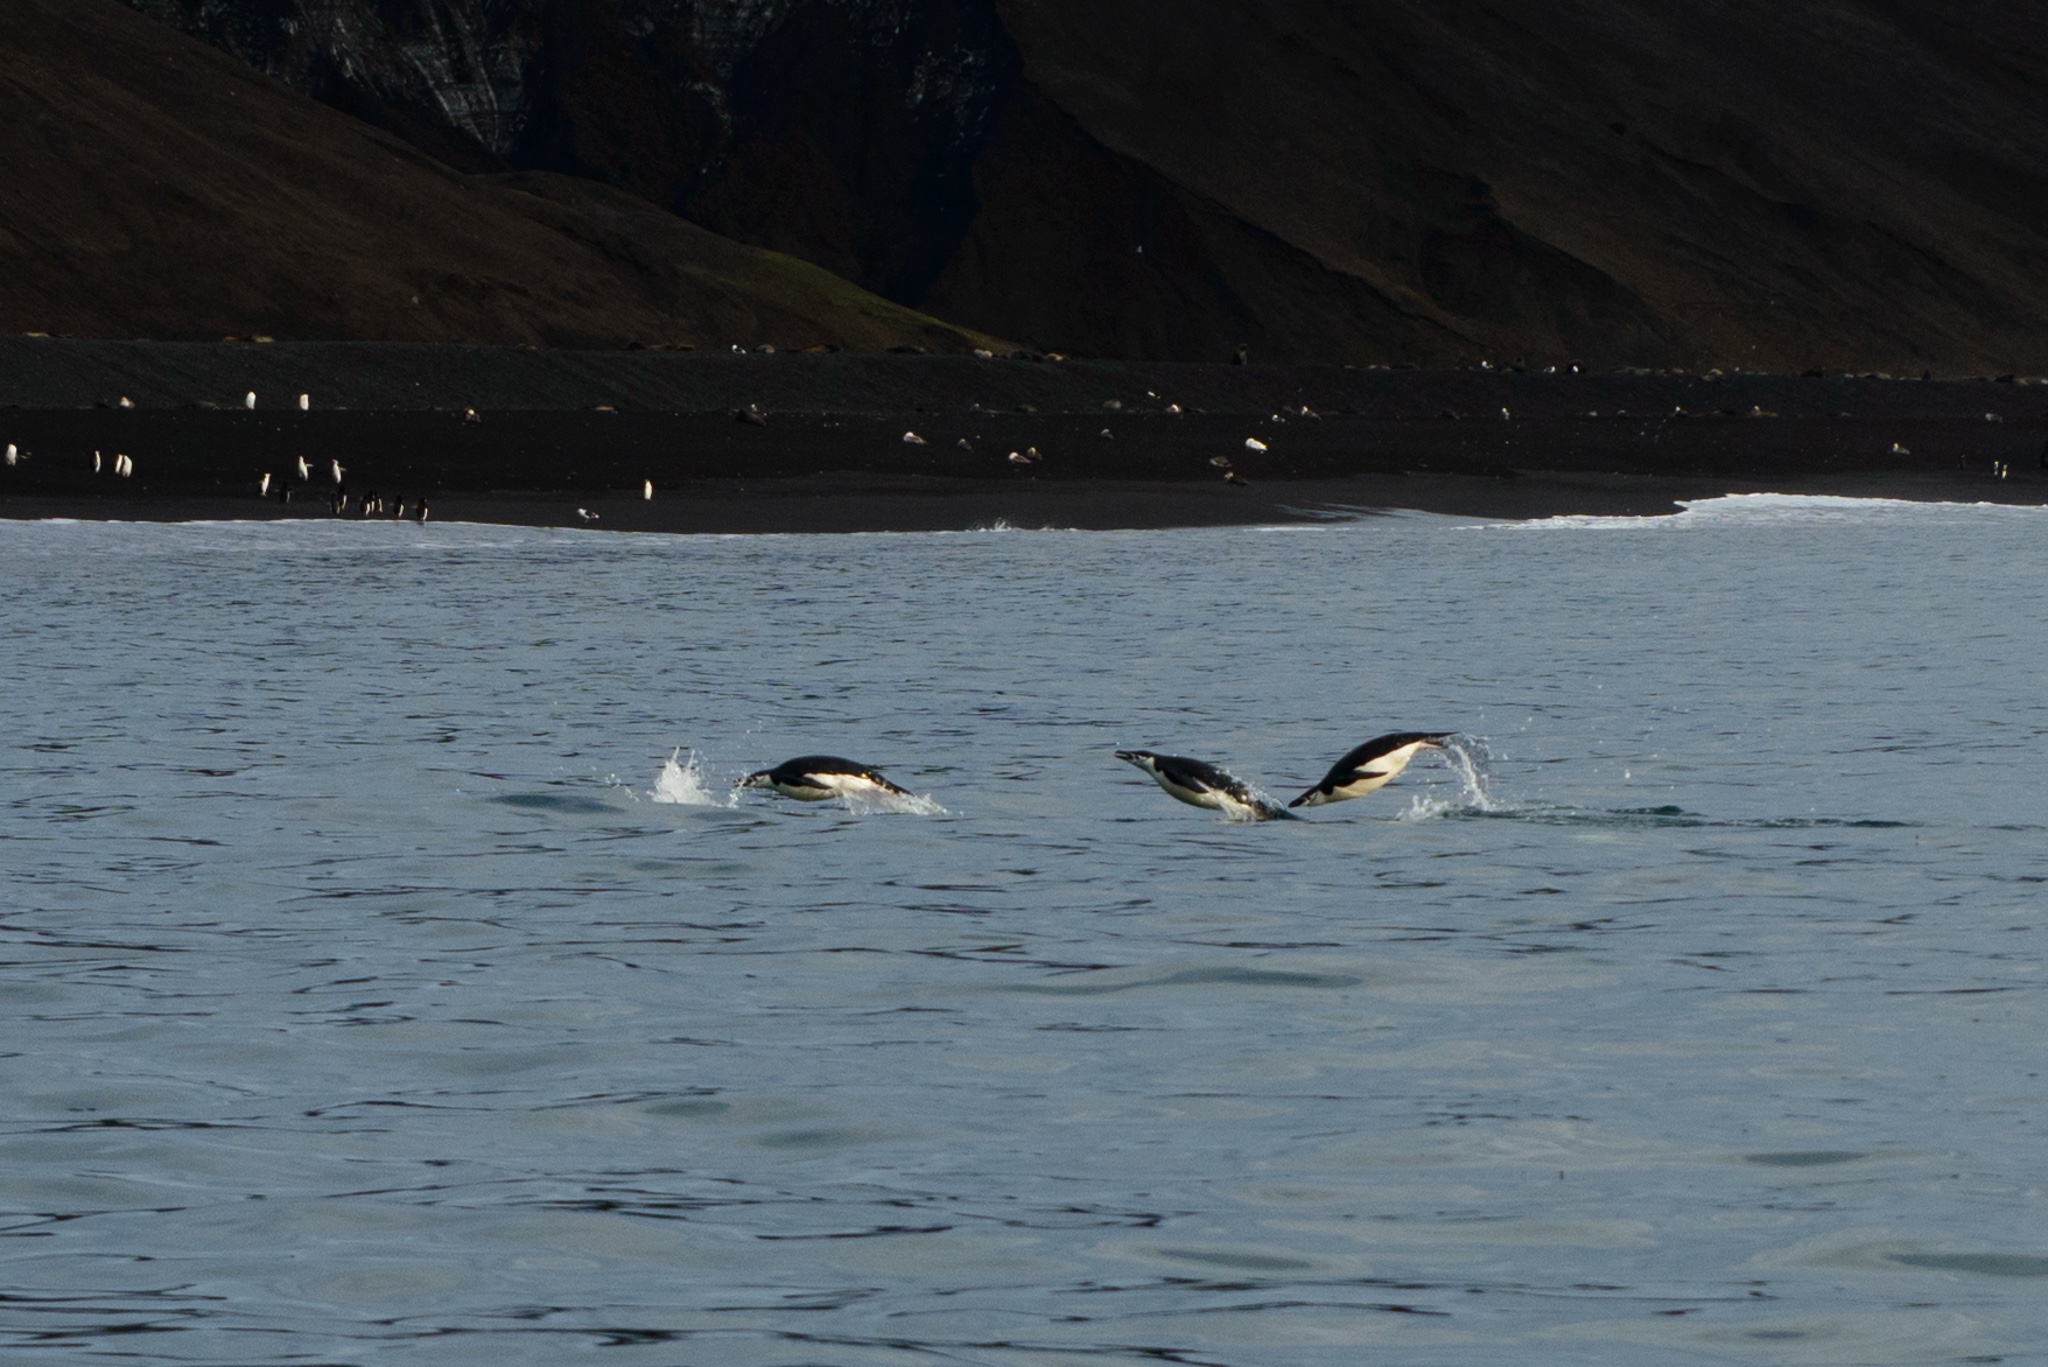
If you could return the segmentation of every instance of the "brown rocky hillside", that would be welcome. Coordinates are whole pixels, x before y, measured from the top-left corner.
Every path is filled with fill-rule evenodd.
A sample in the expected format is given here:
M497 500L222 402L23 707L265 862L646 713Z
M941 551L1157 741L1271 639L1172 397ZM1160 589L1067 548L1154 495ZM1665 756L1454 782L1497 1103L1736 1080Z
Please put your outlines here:
M653 343L972 347L978 339L858 289L807 262L727 241L619 189L541 172L492 176L460 175L404 141L288 89L240 61L108 0L9 0L0 34L0 330L218 340L221 336L598 344Z

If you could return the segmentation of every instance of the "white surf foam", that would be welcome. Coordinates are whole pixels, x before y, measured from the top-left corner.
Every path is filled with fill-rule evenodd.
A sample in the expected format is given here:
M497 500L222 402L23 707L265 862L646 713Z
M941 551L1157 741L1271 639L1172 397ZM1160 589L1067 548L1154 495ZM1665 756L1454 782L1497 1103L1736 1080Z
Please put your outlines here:
M1978 522L1986 518L2048 518L2048 508L1987 502L1929 502L1883 498L1761 493L1727 495L1679 503L1682 511L1673 515L1623 516L1572 515L1519 522L1483 524L1486 529L1684 531L1744 527L1807 525L1868 525L1907 522L1930 525Z

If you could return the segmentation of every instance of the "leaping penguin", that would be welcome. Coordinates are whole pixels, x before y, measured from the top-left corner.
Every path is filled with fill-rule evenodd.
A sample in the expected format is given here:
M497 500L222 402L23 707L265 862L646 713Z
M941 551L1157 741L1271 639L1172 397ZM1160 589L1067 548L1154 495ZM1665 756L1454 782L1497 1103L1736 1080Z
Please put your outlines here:
M1150 751L1115 751L1116 757L1144 771L1169 795L1186 804L1224 813L1233 819L1259 821L1295 818L1293 814L1230 773L1206 762L1182 756L1160 755Z
M1454 733L1393 733L1378 737L1357 747L1338 760L1322 781L1288 804L1290 808L1321 805L1363 797L1383 787L1400 774L1422 749L1442 749Z
M802 801L822 801L837 797L871 796L882 793L908 797L909 793L891 782L874 769L839 757L814 755L792 759L774 767L747 775L737 786L744 788L769 788L787 797Z

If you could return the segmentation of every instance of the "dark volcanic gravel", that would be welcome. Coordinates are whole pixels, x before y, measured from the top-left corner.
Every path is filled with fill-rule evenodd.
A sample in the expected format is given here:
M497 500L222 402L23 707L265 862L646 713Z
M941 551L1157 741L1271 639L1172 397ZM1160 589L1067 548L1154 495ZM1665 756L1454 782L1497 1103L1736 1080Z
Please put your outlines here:
M1329 515L1331 508L1406 508L1494 517L1671 511L1676 500L1749 490L2037 503L2048 498L2048 385L2006 381L1558 374L1063 362L904 355L599 352L348 344L246 345L0 341L0 437L28 454L0 475L0 510L11 516L196 517L331 516L331 461L340 461L351 498L429 499L436 517L575 525L666 530L840 530L957 527L1004 519L1019 525L1131 526L1242 522ZM134 459L132 479L111 473L116 453ZM274 477L269 501L255 492L263 472ZM307 485L295 477L301 455L314 469Z

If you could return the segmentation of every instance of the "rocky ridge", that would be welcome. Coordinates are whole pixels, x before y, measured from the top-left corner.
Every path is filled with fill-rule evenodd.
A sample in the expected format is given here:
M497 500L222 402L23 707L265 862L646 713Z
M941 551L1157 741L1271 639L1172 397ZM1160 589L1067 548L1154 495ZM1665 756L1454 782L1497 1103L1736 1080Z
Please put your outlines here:
M733 238L797 255L903 304L1047 349L1152 358L1219 359L1244 342L1258 359L1464 363L1478 358L1944 372L2042 368L2048 348L2048 11L2037 1L1995 8L1954 0L1743 0L1708 11L1614 0L1580 0L1527 13L1452 0L780 0L130 0L460 167L542 169L603 181Z

